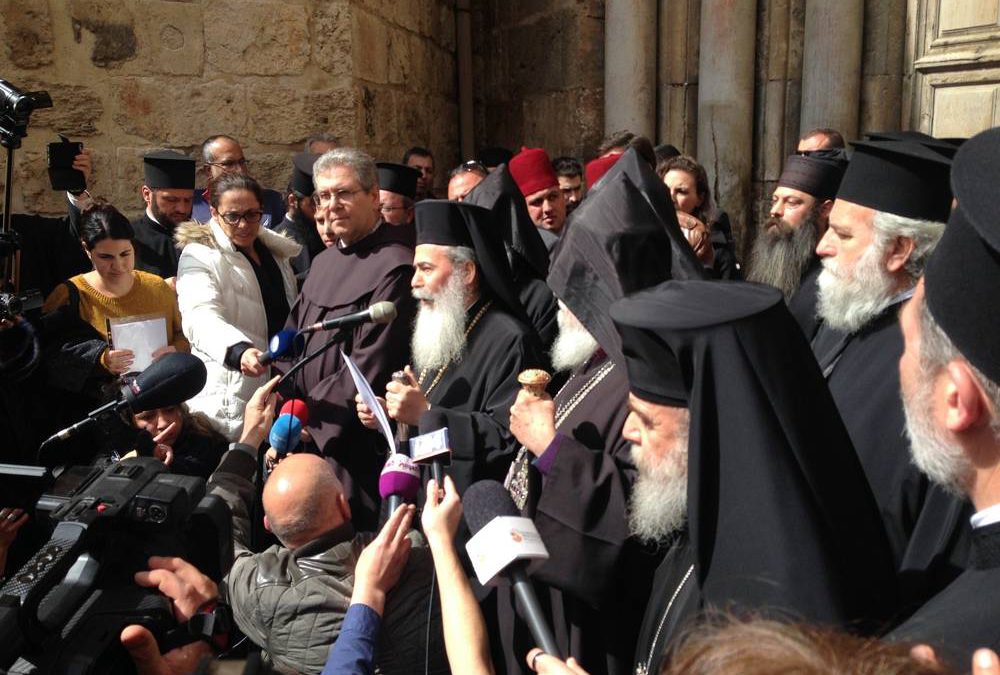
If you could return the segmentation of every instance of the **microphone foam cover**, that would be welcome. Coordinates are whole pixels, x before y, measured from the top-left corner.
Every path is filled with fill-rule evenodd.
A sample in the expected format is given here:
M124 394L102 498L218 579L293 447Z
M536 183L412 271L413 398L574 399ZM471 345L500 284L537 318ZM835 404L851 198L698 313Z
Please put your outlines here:
M298 418L302 426L307 426L309 418L308 408L305 402L300 399L290 399L284 403L280 409L279 414L291 414Z
M273 423L268 439L270 446L274 448L278 453L285 454L295 449L299 444L301 440L300 436L302 429L302 424L297 417L289 413L285 413L280 415Z
M474 535L484 526L498 516L521 516L507 490L501 483L491 480L482 480L471 485L462 497L463 508L465 519L470 531Z
M397 316L397 311L395 305L390 301L381 301L369 306L370 314L372 322L381 324L388 323Z
M124 398L134 413L178 405L197 395L204 387L207 377L206 367L199 357L183 352L174 352L163 355L123 388Z
M384 499L392 495L400 495L404 501L411 501L415 499L421 487L420 472L419 467L407 456L400 453L394 453L388 457L379 478L379 495Z
M283 329L273 336L270 340L268 350L271 354L273 358L280 358L291 352L294 354L295 348L296 338L298 334L296 330L292 329Z

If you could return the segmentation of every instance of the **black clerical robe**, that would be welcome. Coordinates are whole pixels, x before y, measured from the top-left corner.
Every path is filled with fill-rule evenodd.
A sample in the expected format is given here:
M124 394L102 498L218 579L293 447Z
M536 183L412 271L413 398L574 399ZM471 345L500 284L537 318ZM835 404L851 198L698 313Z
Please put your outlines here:
M515 477L522 466L527 470L527 500L521 512L533 520L552 557L531 575L537 592L552 621L554 634L562 653L575 657L589 673L630 673L641 613L636 610L647 598L648 582L643 589L640 571L632 565L625 574L623 549L628 545L627 500L635 475L628 443L621 434L627 414L628 383L625 368L601 351L576 370L555 395L557 437L539 460L530 463L531 453L518 458L513 470ZM497 604L500 646L508 673L527 672L523 656L533 646L527 627L515 617L511 590L505 586L498 588ZM620 579L630 578L629 594L625 593Z
M974 649L987 647L1000 652L1000 523L995 523L972 530L969 566L959 577L922 607L907 621L888 635L890 639L931 645L936 654L959 672L964 672L968 669Z
M558 304L556 299L544 280L531 276L529 272L523 271L524 276L514 281L518 293L518 297L531 324L538 336L544 350L549 351L558 334L558 325L557 320Z
M308 275L313 259L325 250L325 246L317 231L315 224L300 215L293 219L286 215L284 219L274 227L274 231L289 237L301 245L302 250L290 260L300 288Z
M506 312L494 299L482 298L467 311L468 321L479 319L468 333L466 346L459 361L450 363L443 371L431 371L419 374L421 387L431 406L431 412L444 414L448 428L452 452L451 466L446 469L461 493L474 482L485 479L503 481L516 450L509 428L509 410L520 388L516 377L522 370L541 367L543 360L537 336L530 328Z
M967 520L972 512L967 500L954 497L929 481L911 461L900 391L898 364L904 345L897 317L902 302L890 306L857 333L849 334L833 330L818 320L812 339L812 347L876 498L899 572L901 606L899 618L904 618L954 579L964 568L968 553Z
M135 268L144 271L155 274L165 279L176 276L180 252L175 245L174 236L174 228L162 225L149 217L148 213L144 213L141 217L131 224L135 233Z
M356 389L340 350L349 355L377 392L383 392L394 371L402 369L409 361L409 341L416 308L410 289L413 250L400 240L396 229L383 223L371 234L345 248L331 247L316 257L300 294L291 309L287 326L298 329L317 322L363 310L375 302L390 301L396 304L397 317L387 324L363 323L352 329L345 340L310 363L292 379L295 393L306 401L309 412L308 430L319 449L336 462L336 469L351 503L354 522L361 529L374 529L377 525L379 504L378 479L386 449L380 433L363 428L357 416L355 400ZM333 337L333 333L321 332L313 335L306 348L311 352Z
M671 639L681 633L686 625L699 611L701 599L695 572L695 553L686 530L674 534L674 538L664 546L665 554L657 567L639 633L635 651L635 674L640 675L659 673L663 659L668 647L672 646Z

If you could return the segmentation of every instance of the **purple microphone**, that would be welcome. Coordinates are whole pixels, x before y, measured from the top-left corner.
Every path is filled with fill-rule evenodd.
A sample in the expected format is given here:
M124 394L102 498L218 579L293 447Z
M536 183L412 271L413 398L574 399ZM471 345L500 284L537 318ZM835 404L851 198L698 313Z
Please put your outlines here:
M408 457L400 453L394 453L388 457L380 475L379 484L379 491L382 499L388 499L388 515L392 514L402 503L414 501L421 486L419 467Z

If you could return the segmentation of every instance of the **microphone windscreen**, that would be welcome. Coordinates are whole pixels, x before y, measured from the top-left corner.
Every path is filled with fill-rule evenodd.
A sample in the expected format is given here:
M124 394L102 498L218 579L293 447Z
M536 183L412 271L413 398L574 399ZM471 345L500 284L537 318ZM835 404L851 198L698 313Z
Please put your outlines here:
M305 402L300 399L290 399L282 405L278 414L291 414L298 418L302 426L307 426L309 418L308 408Z
M419 433L423 435L449 426L447 413L435 407L433 407L421 414L419 421Z
M296 338L298 334L296 330L292 329L283 329L273 336L270 340L268 350L273 359L281 358L287 355L295 355L295 349Z
M506 488L500 482L489 480L483 480L472 484L462 497L462 501L465 519L470 531L474 536L484 526L498 516L520 516L520 513L514 504L510 495Z
M394 303L387 301L381 301L369 306L371 320L375 323L385 324L389 322L396 317L397 313Z
M421 486L419 467L408 457L400 453L393 453L386 461L379 478L379 495L384 499L392 495L400 495L404 501L412 501L416 498Z
M281 454L285 454L293 450L297 447L301 440L300 436L302 429L302 425L297 417L288 413L279 416L274 422L271 429L268 440L271 447Z
M199 394L206 384L207 372L204 364L198 357L181 351L164 354L123 388L124 399L134 414L150 410L178 405Z

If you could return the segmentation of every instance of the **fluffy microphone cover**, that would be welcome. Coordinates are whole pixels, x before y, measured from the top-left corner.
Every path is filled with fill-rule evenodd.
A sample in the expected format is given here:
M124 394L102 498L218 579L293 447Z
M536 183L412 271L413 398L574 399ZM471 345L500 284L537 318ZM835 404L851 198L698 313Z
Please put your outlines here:
M500 482L489 480L482 480L471 485L466 491L462 498L465 519L470 531L474 536L484 526L498 516L520 516L520 513L514 504L508 491Z
M386 461L379 479L379 495L384 499L392 495L399 495L405 501L411 501L415 499L421 486L419 467L408 457L400 453L393 453Z
M301 399L290 399L282 405L279 415L290 414L298 418L302 425L307 426L309 418L308 408L305 402Z

